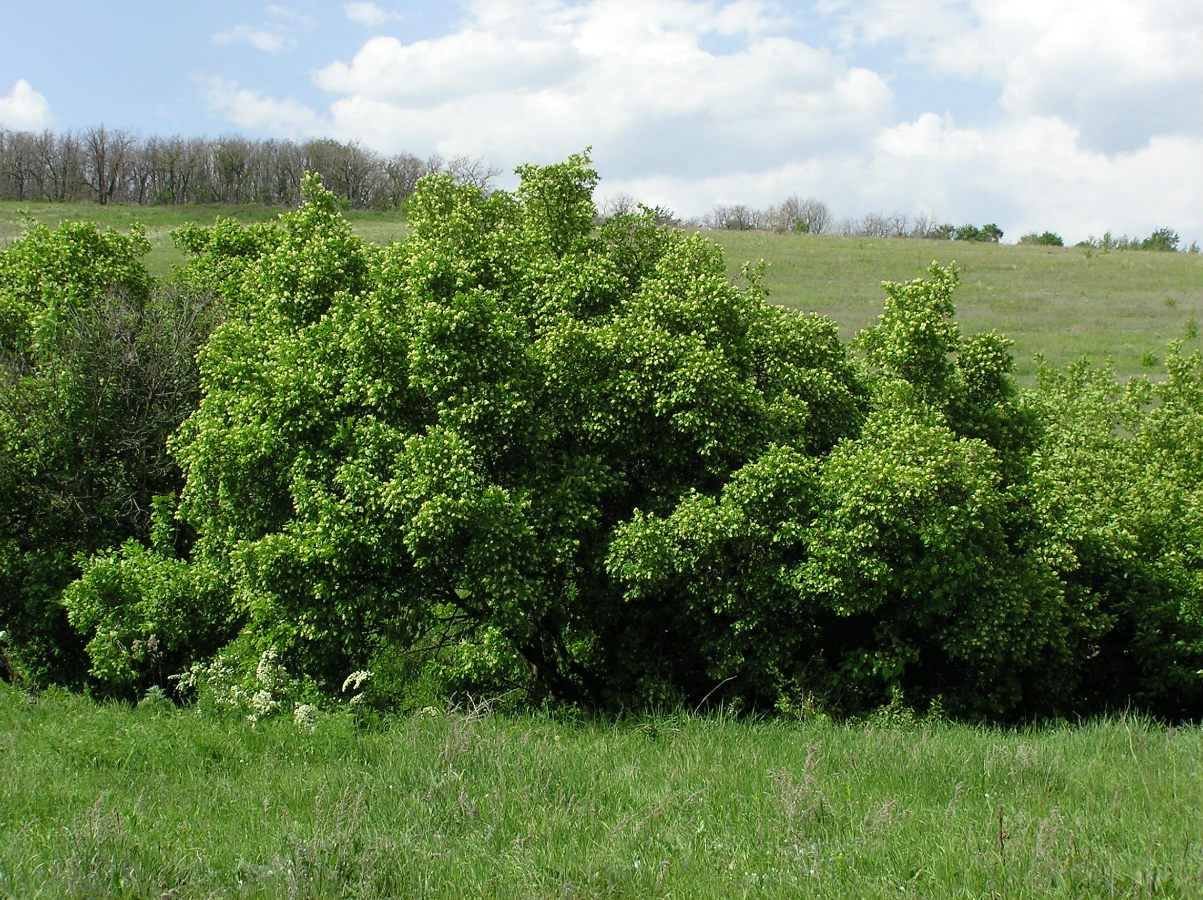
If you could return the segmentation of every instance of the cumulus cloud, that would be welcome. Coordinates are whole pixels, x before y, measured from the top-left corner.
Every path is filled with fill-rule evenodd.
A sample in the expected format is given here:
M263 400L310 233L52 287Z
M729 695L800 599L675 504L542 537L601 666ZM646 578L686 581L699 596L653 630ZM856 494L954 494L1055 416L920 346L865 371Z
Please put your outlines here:
M593 144L599 160L620 169L637 166L703 175L736 166L759 167L780 153L811 153L847 140L864 140L888 122L893 97L884 80L868 70L849 67L827 51L791 37L781 30L789 22L770 5L749 0L724 4L660 0L597 0L581 4L479 0L469 5L470 17L460 30L438 38L406 44L394 37L374 37L348 62L335 62L315 73L316 84L335 97L330 110L340 133L353 134L377 147L428 142L442 153L481 153L510 160L549 159ZM706 50L707 38L725 38L728 52Z
M1158 136L1188 136L1203 133L1203 105L1199 101L1199 86L1203 79L1203 23L1195 0L1164 0L1153 5L1145 0L1008 0L825 0L823 7L846 48L858 45L897 46L908 66L938 76L997 84L1002 108L1016 116L1056 116L1078 130L1084 145L1108 153L1130 152Z
M1056 116L1030 116L986 128L959 128L950 115L928 114L886 130L875 141L860 192L861 203L870 206L898 193L898 184L906 184L915 210L934 211L957 224L987 216L1003 224L1012 239L1030 231L1055 230L1074 241L1112 229L1146 234L1161 226L1198 229L1200 210L1203 206L1203 137L1157 136L1135 150L1110 155L1083 145L1079 131Z
M210 78L205 81L206 104L210 114L219 117L251 132L264 132L280 137L296 139L330 133L329 123L307 106L292 99L278 100L239 86L232 79Z
M1021 0L1002 5L972 0L820 0L805 10L757 0L466 0L463 18L440 36L407 42L391 36L372 36L353 56L312 70L313 83L330 98L320 114L291 99L281 101L222 80L210 90L210 109L242 126L283 136L329 134L386 152L481 156L498 165L557 160L588 145L604 178L601 194L628 193L686 216L702 215L718 203L766 206L797 192L826 201L837 218L874 212L927 213L958 223L996 221L1012 238L1027 230L1053 229L1073 239L1110 229L1134 232L1170 224L1188 241L1203 238L1202 105L1197 102L1203 58L1188 51L1200 43L1200 23L1182 13L1191 0L1164 0L1152 16L1138 0L1097 0L1088 7ZM995 103L950 111L938 85L967 82ZM346 14L377 22L375 6L348 4ZM896 92L908 91L906 119L899 119ZM914 93L919 82L934 93Z
M10 129L22 131L36 131L49 127L52 120L49 104L43 95L38 92L24 79L19 79L15 84L7 96L0 97L0 123Z

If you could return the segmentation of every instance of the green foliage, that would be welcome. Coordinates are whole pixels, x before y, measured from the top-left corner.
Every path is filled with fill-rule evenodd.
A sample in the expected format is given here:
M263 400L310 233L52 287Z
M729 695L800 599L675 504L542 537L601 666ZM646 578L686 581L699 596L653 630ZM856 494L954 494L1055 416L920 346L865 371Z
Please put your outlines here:
M1062 237L1056 233L1048 231L1038 234L1034 233L1027 233L1020 237L1019 242L1022 245L1065 246Z
M1155 230L1147 237L1142 239L1125 235L1115 236L1109 231L1100 238L1091 236L1086 240L1078 245L1105 251L1114 250L1145 250L1165 252L1177 252L1181 236L1171 227L1162 227Z
M90 638L85 649L91 661L90 675L110 689L132 698L143 695L149 687L170 688L168 678L188 665L217 651L232 635L228 604L207 583L204 566L190 565L175 555L175 531L171 522L171 498L157 496L150 548L131 538L117 549L100 552L82 561L80 577L64 590L61 601L74 628Z
M999 243L1004 233L995 223L989 223L980 227L968 223L958 227L954 227L948 224L937 227L932 234L934 238L987 243Z
M38 281L49 251L6 253L5 358L2 566L14 647L39 647L41 672L78 650L54 635L73 626L86 642L93 680L129 698L166 682L259 721L293 706L305 728L355 680L361 709L429 705L454 692L617 709L742 704L810 716L918 706L978 718L1089 710L1134 702L1175 717L1203 709L1200 357L1170 346L1164 381L1128 383L1085 365L1043 375L1035 393L1017 387L1010 341L993 332L964 335L955 315L956 270L933 264L923 279L884 283L884 311L848 345L830 320L768 305L763 266L747 266L734 284L720 251L701 237L663 226L648 208L597 219L591 196L598 177L585 153L553 166L525 166L513 195L431 175L410 199L407 240L381 248L361 242L315 176L305 180L305 204L270 225L182 229L175 238L188 257L169 287L153 284L129 258L137 240L77 259L78 272ZM88 230L36 233L36 241L97 241ZM998 240L990 224L963 239Z
M899 689L913 702L943 697L952 712L999 714L1033 699L1024 695L1024 679L1049 657L1070 650L1056 643L1063 628L1058 585L1045 564L1016 536L1001 466L994 451L980 440L956 436L939 415L903 407L874 413L857 441L844 443L832 453L821 473L819 511L806 538L810 554L800 579L813 604L844 620L828 629L825 648L840 673L842 689L860 694L871 706L885 701L889 689Z
M952 355L960 343L959 328L954 319L953 291L957 282L955 269L933 265L929 269L929 279L915 279L906 283L885 282L886 302L877 325L860 333L857 339L871 369L879 372L881 380L909 385L920 402L939 405L949 396L956 367Z
M358 244L320 192L282 222L284 239L236 277L231 306L249 313L220 327L202 356L204 398L172 444L188 476L180 514L198 530L197 555L224 569L232 597L262 646L278 646L305 671L330 684L390 644L415 645L466 620L469 640L503 639L528 667L534 691L622 703L673 638L645 622L685 617L683 611L629 608L604 569L610 533L639 509L670 511L687 489L719 489L732 471L779 440L822 452L856 428L860 390L831 324L768 307L756 286L741 292L727 283L721 256L708 242L657 226L649 214L615 217L598 231L590 196L596 177L582 156L561 165L524 168L516 195L492 194L440 177L426 179L411 202L409 239L378 253ZM675 688L704 693L695 657ZM297 270L328 274L297 279Z
M137 301L144 301L150 295L150 280L139 260L150 248L143 229L135 225L127 236L111 230L106 232L89 223L75 222L54 230L38 224L27 231L0 256L0 282L3 292L0 308L0 348L7 360L33 365L50 360L69 337L75 319L89 310L99 296L109 292L125 292Z
M143 231L135 227L127 236L81 222L55 229L33 227L0 255L0 520L0 616L34 680L77 682L82 673L80 649L58 602L60 592L78 573L76 558L132 538L148 539L153 496L176 491L180 485L179 470L166 454L164 442L196 400L197 372L194 356L215 315L209 299L176 288L154 286L138 258L148 249Z
M1155 230L1151 235L1140 242L1140 249L1167 252L1175 252L1178 248L1180 237L1176 231L1168 227L1163 227Z
M1184 358L1172 344L1165 364L1169 380L1151 385L1142 379L1121 387L1108 371L1082 363L1063 373L1044 371L1039 396L1049 422L1048 435L1034 468L1031 497L1044 525L1050 558L1055 561L1069 590L1081 603L1098 608L1082 687L1098 706L1124 696L1165 713L1203 708L1203 642L1200 489L1203 479L1203 364L1199 352Z

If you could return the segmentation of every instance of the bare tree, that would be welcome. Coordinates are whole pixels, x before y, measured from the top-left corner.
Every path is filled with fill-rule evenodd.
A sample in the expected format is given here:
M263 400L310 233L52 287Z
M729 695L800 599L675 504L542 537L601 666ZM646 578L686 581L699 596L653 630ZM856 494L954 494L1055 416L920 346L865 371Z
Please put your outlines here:
M639 201L633 195L626 193L619 193L608 196L599 207L599 217L604 220L616 216L636 214L639 210Z
M830 212L826 204L812 197L808 197L801 205L799 212L799 219L805 224L807 232L811 234L822 234L827 232L830 226L831 220Z
M251 141L234 134L214 140L153 137L141 142L132 133L100 126L79 135L0 131L0 197L22 200L37 198L74 200L89 196L99 203L126 202L142 204L203 202L297 204L304 172L319 171L326 186L358 208L398 209L424 175L439 171L449 173L457 182L476 185L487 193L500 170L477 157L459 156L447 161L436 155L424 160L408 153L385 158L357 143L343 143L327 138L300 145L286 140Z
M40 195L39 175L40 170L38 149L32 135L22 132L3 131L0 135L0 180L3 184L4 195L11 199L23 201Z
M294 206L300 201L300 187L305 170L305 158L303 149L292 141L269 140L259 146L258 158L263 171L261 189L265 203Z
M44 198L56 200L76 200L83 193L82 150L79 140L69 131L61 135L46 129L34 142L40 158L40 165L43 173L42 191Z
M83 153L83 179L98 203L107 204L124 192L131 152L134 145L134 137L130 132L120 129L110 131L103 126L85 131L82 139Z
M933 214L926 212L922 212L916 217L910 232L910 236L917 239L929 239L934 237L936 232L939 227L939 221Z
M252 201L254 197L254 189L252 178L252 148L250 142L240 136L227 135L218 140L213 153L213 170L215 178L213 186L217 202L238 204Z
M768 226L777 231L784 232L790 231L814 234L823 233L828 227L830 215L826 205L812 197L803 200L796 194L788 198L781 205L769 208L764 217Z
M909 227L907 215L896 212L887 215L880 213L870 213L863 217L855 226L854 233L861 236L881 238L895 238L907 236Z
M384 208L399 208L402 204L414 191L419 180L426 175L438 170L441 166L441 160L434 159L425 161L410 153L402 153L391 157L383 162L383 175L375 205Z
M755 230L761 228L764 214L760 211L742 204L729 205L716 205L707 219L708 226L717 230Z
M488 164L480 157L470 157L462 155L453 158L446 163L445 171L452 175L457 184L471 184L479 188L486 194L491 191L491 183L497 176L501 174L501 170Z

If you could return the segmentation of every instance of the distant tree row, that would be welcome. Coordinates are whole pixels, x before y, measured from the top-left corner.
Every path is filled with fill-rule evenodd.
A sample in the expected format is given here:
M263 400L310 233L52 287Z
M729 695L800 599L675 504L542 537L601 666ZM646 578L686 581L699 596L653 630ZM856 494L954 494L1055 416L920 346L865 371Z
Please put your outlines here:
M1163 252L1174 252L1179 249L1180 235L1170 227L1163 227L1155 230L1146 238L1129 237L1125 235L1115 236L1108 230L1100 239L1092 235L1080 243L1076 246L1106 251L1115 250L1147 250ZM1186 252L1199 253L1199 246L1193 242Z
M128 130L99 127L76 133L0 131L0 199L23 201L40 200L148 205L202 203L296 205L300 200L303 173L320 172L324 185L355 208L396 209L413 192L420 177L435 172L448 172L458 182L486 188L499 172L479 159L462 156L447 160L435 155L424 159L407 152L385 157L357 144L319 138L301 143L285 140L252 141L235 135L216 138L141 138Z
M399 209L424 175L449 173L456 183L477 186L487 192L501 171L478 157L421 157L405 152L386 157L356 143L323 138L299 143L287 140L256 141L233 135L216 138L140 137L131 131L100 126L79 132L25 132L0 129L0 200L86 202L152 205L205 203L295 206L300 202L302 176L309 171L320 175L324 186L353 209ZM1000 243L1004 233L995 223L954 225L929 214L869 213L858 219L835 219L824 201L795 194L778 204L759 209L743 204L717 205L707 215L684 222L664 206L649 209L658 224L684 225L703 229L846 235L879 238L907 238ZM1100 238L1091 236L1077 245L1104 251L1136 249L1171 251L1179 249L1179 234L1165 226L1143 239L1106 233ZM615 195L599 211L602 217L636 213L643 206L630 194ZM1059 234L1049 231L1022 235L1018 243L1065 246Z
M826 204L812 197L803 200L796 194L781 203L760 209L741 204L716 206L710 213L690 223L701 228L720 230L761 230L781 233L836 234L881 238L908 238L973 241L999 243L1004 233L994 222L980 226L966 224L958 227L925 214L912 219L903 213L870 213L858 219L835 220Z

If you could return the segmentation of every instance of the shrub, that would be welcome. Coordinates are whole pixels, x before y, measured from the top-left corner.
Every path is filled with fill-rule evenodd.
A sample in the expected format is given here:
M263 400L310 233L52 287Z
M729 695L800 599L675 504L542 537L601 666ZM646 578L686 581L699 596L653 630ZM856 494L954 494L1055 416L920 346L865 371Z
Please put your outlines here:
M1142 240L1139 245L1141 249L1165 252L1173 252L1177 250L1180 238L1177 232L1170 228L1164 227L1155 230L1150 236Z
M137 226L125 235L84 223L68 223L53 231L43 225L30 229L0 255L0 447L0 617L10 632L14 649L35 681L79 682L87 665L59 603L60 592L79 572L75 557L117 545L129 538L148 539L153 496L174 493L181 485L180 471L166 453L165 440L196 402L198 376L194 357L216 314L210 298L167 286L155 286L139 260L150 246Z
M1064 242L1060 235L1050 231L1046 231L1040 234L1032 233L1025 234L1019 238L1019 244L1024 245L1029 245L1064 246Z
M379 249L359 241L317 179L307 179L303 207L254 232L227 225L188 232L185 283L220 297L228 313L200 353L200 400L168 444L185 477L174 529L164 500L151 533L111 526L61 600L89 644L93 677L132 697L180 665L245 715L261 716L342 695L349 674L372 672L371 703L417 702L440 691L527 691L527 698L615 708L712 703L853 713L890 701L991 717L1087 711L1131 701L1176 716L1203 707L1202 499L1203 363L1171 346L1163 382L1121 385L1086 365L1043 375L1037 392L1022 392L1013 380L1010 342L995 333L963 336L954 316L955 271L934 265L923 279L887 284L879 320L846 346L829 320L768 305L761 268L745 266L743 288L730 283L720 251L700 237L657 225L653 210L617 211L599 225L591 198L597 177L584 154L552 166L524 166L514 194L430 176L411 198L407 241ZM81 549L75 533L53 545L60 554ZM0 475L18 485L23 474L11 465Z
M756 283L744 292L729 285L720 253L703 239L656 226L647 214L615 216L595 230L591 193L596 176L581 156L561 165L524 168L517 193L489 195L441 177L425 180L411 202L408 240L384 251L362 247L315 182L308 184L306 207L283 218L281 243L234 277L232 306L249 312L220 326L202 357L204 397L172 443L188 477L180 515L198 531L197 556L226 571L233 601L260 643L279 647L291 666L332 684L387 644L416 645L455 622L470 622L475 641L496 634L526 664L536 692L597 702L621 699L649 678L678 641L664 626L685 612L635 608L604 569L611 534L640 511L670 511L688 489L718 490L734 470L778 442L821 453L857 428L860 390L832 323L768 307ZM667 679L688 694L705 694L696 674L705 661L693 656Z

